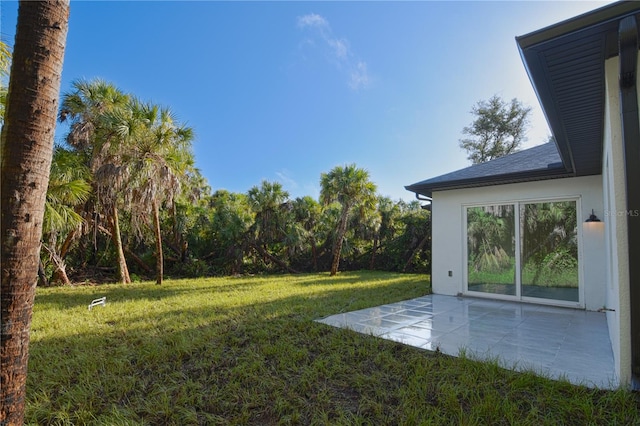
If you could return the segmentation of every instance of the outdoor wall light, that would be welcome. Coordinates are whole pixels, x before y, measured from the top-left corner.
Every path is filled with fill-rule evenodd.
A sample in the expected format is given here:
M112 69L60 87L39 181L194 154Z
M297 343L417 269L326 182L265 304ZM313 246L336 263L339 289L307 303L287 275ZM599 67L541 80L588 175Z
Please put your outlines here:
M584 222L588 223L597 222L601 222L601 221L595 214L593 209L592 208L592 212L588 219Z

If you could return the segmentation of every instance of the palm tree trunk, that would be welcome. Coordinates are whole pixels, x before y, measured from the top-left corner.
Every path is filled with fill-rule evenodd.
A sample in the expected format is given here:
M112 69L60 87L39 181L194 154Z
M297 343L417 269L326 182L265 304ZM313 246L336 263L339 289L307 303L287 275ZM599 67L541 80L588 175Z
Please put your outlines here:
M75 229L71 231L70 231L62 245L60 249L60 253L59 254L62 259L64 259L70 248L79 230Z
M156 280L156 284L161 285L163 281L163 254L161 232L159 217L159 210L158 205L155 199L152 202L153 213L154 227L154 231L156 238L156 272L157 276Z
M1 162L1 251L0 316L3 320L0 332L0 425L20 425L24 423L29 337L38 271L40 246L45 202L52 156L63 60L68 26L69 5L67 1L34 2L24 1L20 3L5 117L0 146Z
M66 272L66 265L63 264L62 268L57 265L56 264L57 268L54 272L53 276L52 281L58 281L62 282L62 284L67 286L72 284Z
M345 203L343 207L335 241L334 240L333 259L330 274L330 276L335 276L338 271L339 264L343 242L344 237L346 233L347 223L348 216L350 208L349 204Z
M55 252L55 244L52 248L43 243L42 246L49 254L51 259L54 264L56 269L54 271L53 276L51 281L61 281L63 285L72 285L66 273L66 266L63 260L60 255Z
M117 258L119 279L121 283L126 284L132 283L129 274L129 273L124 254L120 231L119 225L118 210L115 202L112 208L112 237L114 245L116 249L117 254Z

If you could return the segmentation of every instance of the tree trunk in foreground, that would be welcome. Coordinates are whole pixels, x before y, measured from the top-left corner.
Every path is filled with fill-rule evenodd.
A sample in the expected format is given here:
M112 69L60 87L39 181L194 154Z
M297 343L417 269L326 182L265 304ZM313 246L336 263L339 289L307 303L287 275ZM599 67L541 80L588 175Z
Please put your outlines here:
M69 5L67 1L24 1L20 3L4 125L0 143L1 169L1 259L2 264L0 291L1 306L0 357L0 425L22 425L24 421L29 340L29 336L38 270L40 244L45 202L51 164L63 60L68 26Z

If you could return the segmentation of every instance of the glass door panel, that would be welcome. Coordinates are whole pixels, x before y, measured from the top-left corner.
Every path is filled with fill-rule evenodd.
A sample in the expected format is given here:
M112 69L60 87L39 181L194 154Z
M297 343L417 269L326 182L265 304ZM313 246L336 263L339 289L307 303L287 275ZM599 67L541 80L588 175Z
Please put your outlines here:
M523 297L530 297L579 302L578 282L578 257L576 201L562 201L560 202L550 202L522 204L520 209L521 271L521 293Z
M490 205L478 207L467 207L467 277L468 291L472 291L505 295L516 295L516 287L515 222L514 205Z

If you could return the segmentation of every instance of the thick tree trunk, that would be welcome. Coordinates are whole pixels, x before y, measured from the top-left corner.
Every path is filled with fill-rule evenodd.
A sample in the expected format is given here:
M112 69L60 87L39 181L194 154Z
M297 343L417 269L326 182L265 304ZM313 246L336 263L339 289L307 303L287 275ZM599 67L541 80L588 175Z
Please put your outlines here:
M159 216L159 210L158 205L155 199L152 203L153 213L154 233L156 237L156 284L161 285L163 282L163 252L162 245L161 230Z
M341 251L344 237L346 233L348 215L349 215L350 206L346 202L343 207L335 241L333 251L333 259L330 274L330 276L334 276L337 274L341 255Z
M119 218L117 206L114 204L112 210L112 232L111 232L114 245L116 249L117 259L117 268L120 282L124 284L129 284L131 281L123 249L119 225Z
M40 243L45 202L52 156L62 68L68 25L69 1L24 1L20 4L4 124L0 143L1 171L0 209L1 213L1 308L0 315L2 323L0 334L0 425L23 425L24 419L30 326L38 272Z

